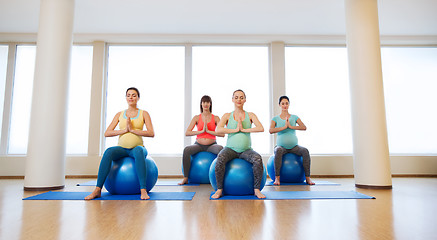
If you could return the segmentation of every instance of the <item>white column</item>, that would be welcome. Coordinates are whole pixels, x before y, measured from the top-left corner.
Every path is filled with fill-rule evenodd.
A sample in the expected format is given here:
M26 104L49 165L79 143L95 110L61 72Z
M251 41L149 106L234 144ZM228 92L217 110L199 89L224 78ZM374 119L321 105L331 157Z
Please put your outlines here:
M285 89L285 44L282 42L271 42L270 60L271 70L271 76L270 81L272 111L271 112L272 117L277 115L281 113L278 103L279 97L285 95L286 90Z
M349 64L349 71L351 96L354 157L354 170L355 182L357 187L383 188L392 188L387 135L386 120L382 77L378 15L377 0L345 0L346 24L346 34Z
M102 107L102 104L106 105L106 102L104 98L106 91L105 77L106 75L106 44L102 41L97 41L93 43L93 62L92 75L90 107L89 131L88 142L88 156L98 157L102 149L101 148L103 144L103 136L102 132L106 131L105 130L104 122L104 114L103 109L106 109L106 107Z
M192 44L186 44L185 47L185 80L184 91L185 97L184 104L185 108L184 117L184 129L182 133L184 137L184 146L192 145L191 144L191 137L186 137L185 134L185 128L190 124L192 116Z
M68 83L72 42L72 37L75 0L41 0L40 8L39 25L37 41L37 48L34 83L32 101L31 119L29 136L28 153L25 170L24 190L58 189L64 187L65 177L65 160L66 126L68 91Z
M272 42L270 48L270 67L271 71L270 76L270 107L271 105L270 114L271 118L281 113L278 102L280 96L286 95L285 82L285 46L284 42ZM276 138L275 134L270 134L272 144L270 144L270 152L273 153L273 149L276 144Z

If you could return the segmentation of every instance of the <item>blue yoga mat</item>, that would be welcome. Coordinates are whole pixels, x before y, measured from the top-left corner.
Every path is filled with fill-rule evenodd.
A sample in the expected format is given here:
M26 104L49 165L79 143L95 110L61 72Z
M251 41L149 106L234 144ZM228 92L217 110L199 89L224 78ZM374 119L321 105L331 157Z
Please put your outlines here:
M218 199L213 199L210 197L210 200L284 200L291 199L295 200L300 199L375 199L375 197L370 196L353 191L267 191L262 193L267 197L264 199L259 199L253 195L236 196L230 195L225 195ZM213 191L210 196L212 197Z
M321 185L325 186L332 185L330 186L336 185L340 185L342 184L326 181L314 181L317 186ZM298 183L289 183L281 182L281 185L307 185L306 182ZM277 186L273 184L273 181L269 181L267 182L266 182L265 186ZM309 184L308 186L310 186Z
M83 199L92 192L53 192L48 192L25 198L22 200L85 200ZM196 192L149 192L150 199L146 201L154 200L192 200ZM135 195L112 195L107 192L103 192L100 198L92 199L95 200L141 200L139 194Z
M182 185L177 184L181 181L156 181L158 182L154 185L157 186L199 186L199 184L194 183L190 183ZM93 181L90 181L82 183L79 183L75 186L96 186L97 181L95 180L91 180Z

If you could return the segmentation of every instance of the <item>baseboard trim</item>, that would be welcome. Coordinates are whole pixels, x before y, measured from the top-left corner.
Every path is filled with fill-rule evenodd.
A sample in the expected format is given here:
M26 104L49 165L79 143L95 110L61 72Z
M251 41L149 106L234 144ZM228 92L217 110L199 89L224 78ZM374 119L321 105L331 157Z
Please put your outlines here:
M0 179L24 179L24 176L0 176Z
M64 188L66 186L64 185L60 186L46 187L23 187L24 191L44 191L59 190Z
M392 185L384 186L367 185L360 184L356 184L354 185L358 188L371 189L392 189Z

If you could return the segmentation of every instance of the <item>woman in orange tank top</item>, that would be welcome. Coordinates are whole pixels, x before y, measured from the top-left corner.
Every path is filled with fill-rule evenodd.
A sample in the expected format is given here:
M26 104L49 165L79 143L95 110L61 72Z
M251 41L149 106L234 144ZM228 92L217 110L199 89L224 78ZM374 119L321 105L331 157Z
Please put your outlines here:
M194 116L191 121L186 131L186 136L197 136L195 144L191 145L185 147L183 154L183 164L184 176L183 180L178 184L181 185L188 183L188 179L191 165L191 156L199 152L204 151L210 152L216 154L217 154L224 148L216 143L216 136L224 137L224 134L218 134L215 130L220 118L212 114L212 99L206 95L201 98L200 105L201 114ZM197 131L193 131L195 125L197 127Z

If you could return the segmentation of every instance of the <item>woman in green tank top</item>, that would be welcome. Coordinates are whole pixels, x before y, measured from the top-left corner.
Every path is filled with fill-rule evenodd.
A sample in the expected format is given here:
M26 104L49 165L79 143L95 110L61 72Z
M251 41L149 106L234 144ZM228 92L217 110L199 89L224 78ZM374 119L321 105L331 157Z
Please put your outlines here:
M235 158L241 158L253 164L254 184L254 194L259 198L265 198L265 197L260 190L261 181L263 176L263 165L261 156L258 153L251 149L250 133L263 132L264 130L263 126L254 113L250 112L246 112L243 108L246 98L245 94L241 89L234 91L232 100L234 104L234 112L224 114L217 126L216 133L228 134L227 145L218 155L215 171L217 184L217 191L210 197L215 198L220 198L223 194L223 182L226 163ZM252 128L252 122L256 126Z

